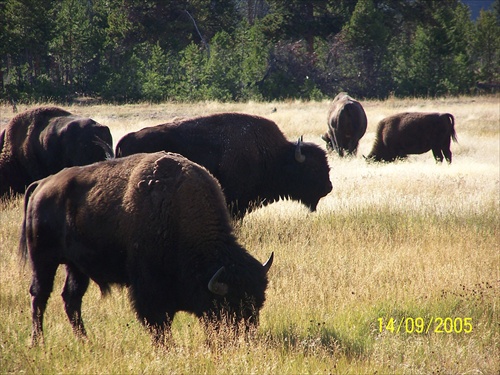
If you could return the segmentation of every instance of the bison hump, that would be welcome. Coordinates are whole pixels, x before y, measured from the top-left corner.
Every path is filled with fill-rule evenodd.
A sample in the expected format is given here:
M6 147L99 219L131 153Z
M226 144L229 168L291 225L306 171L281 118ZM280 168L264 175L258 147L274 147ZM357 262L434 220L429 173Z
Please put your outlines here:
M171 185L182 175L183 161L183 157L177 154L171 153L160 152L155 155L160 157L150 163L150 167L145 169L139 169L140 176L137 177L137 187L143 192L149 191L154 187L158 187L161 185Z
M153 176L158 179L167 177L176 176L180 174L182 170L182 166L184 159L183 157L177 154L173 153L168 153L161 157L154 162L153 172Z

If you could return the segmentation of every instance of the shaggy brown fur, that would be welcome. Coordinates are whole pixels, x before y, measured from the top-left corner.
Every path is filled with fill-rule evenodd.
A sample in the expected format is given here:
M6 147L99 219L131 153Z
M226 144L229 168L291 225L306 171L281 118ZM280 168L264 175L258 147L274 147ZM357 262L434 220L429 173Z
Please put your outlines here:
M184 119L143 129L126 135L118 143L116 147L117 157L140 152L153 152L162 150L179 153L207 168L220 182L233 216L243 216L249 209L276 201L281 197L287 197L302 202L314 212L320 199L331 191L332 187L329 177L329 168L325 152L316 145L299 141L295 143L288 141L275 123L265 118L237 113L223 113L189 119Z
M343 92L338 94L332 102L328 114L328 132L321 137L326 142L327 150L335 150L341 158L344 156L344 150L349 155L357 153L359 141L366 132L367 124L367 118L364 110L361 104Z
M14 117L0 135L0 197L9 195L13 193L24 193L26 187L32 182L57 172L66 167L90 164L94 162L103 160L107 157L113 156L112 141L110 130L91 119L82 117L77 117L62 109L54 107L41 107L18 114Z
M85 335L81 312L82 299L91 278L106 295L113 283L128 286L132 305L140 322L150 329L155 341L162 342L177 311L188 311L203 319L219 321L227 314L235 319L235 324L242 320L251 325L257 323L259 311L264 303L269 263L264 267L238 243L233 234L223 195L217 181L202 167L177 154L160 152L151 154L139 154L80 167L69 168L30 185L27 190L25 200L25 212L19 248L23 257L31 260L33 275L30 291L32 297L33 345L42 338L43 315L51 291L56 270L61 263L66 265L67 277L62 295L66 312L76 334Z
M410 112L397 114L386 118L380 121L376 133L376 138L372 150L368 156L368 160L391 162L399 158L404 158L411 154L421 154L426 152L432 150L434 157L437 162L443 162L443 153L448 163L452 163L452 153L450 149L451 138L455 143L457 140L454 125L455 123L453 115L446 113L430 113Z

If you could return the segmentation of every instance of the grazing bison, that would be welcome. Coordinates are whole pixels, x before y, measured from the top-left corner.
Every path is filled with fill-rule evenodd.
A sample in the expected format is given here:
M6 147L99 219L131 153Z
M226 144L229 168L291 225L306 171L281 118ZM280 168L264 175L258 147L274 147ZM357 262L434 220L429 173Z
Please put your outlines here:
M321 137L326 142L327 150L335 150L342 158L345 150L349 155L356 154L359 142L365 133L367 126L367 118L364 110L361 104L342 91L336 96L330 106L328 114L328 132Z
M41 107L18 114L10 122L0 135L0 197L8 196L13 193L24 193L25 187L34 181L55 173L66 167L90 164L113 156L112 139L109 128L101 125L89 118L75 116L65 110L54 107Z
M270 203L284 196L300 201L314 211L320 199L331 191L332 187L329 177L329 168L325 153L320 147L309 143L302 143L301 138L296 144L288 141L275 123L265 118L237 113L223 113L181 120L146 128L126 135L116 145L116 157L142 152L153 152L162 150L179 153L208 169L219 181L223 189L229 207L233 216L242 217L246 212L260 205Z
M372 150L368 156L368 160L392 162L398 158L405 158L409 154L421 154L431 150L437 162L443 162L443 153L448 163L452 163L452 153L450 149L451 138L455 142L457 142L456 133L454 127L454 118L451 114L408 112L394 115L381 120L378 125L376 133L376 138Z
M217 181L202 167L177 154L159 152L150 154L138 154L81 167L68 168L30 185L26 190L24 214L19 248L24 260L29 255L33 272L30 290L32 301L33 345L43 339L42 324L47 301L52 290L55 273L60 264L65 264L67 276L62 294L66 312L75 333L85 336L85 330L81 314L82 298L89 284L89 278L96 282L104 294L108 293L111 284L128 285L130 299L139 320L152 332L155 342L162 343L177 311L185 311L193 313L204 321L219 321L230 316L234 322L244 321L248 327L256 325L259 311L264 303L267 284L267 272L272 262L272 256L264 266L247 253L234 237L223 195Z

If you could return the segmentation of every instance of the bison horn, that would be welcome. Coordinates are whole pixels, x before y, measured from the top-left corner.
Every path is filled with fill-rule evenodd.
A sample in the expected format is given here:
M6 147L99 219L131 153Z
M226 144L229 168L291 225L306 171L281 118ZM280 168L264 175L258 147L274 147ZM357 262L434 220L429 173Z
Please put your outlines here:
M273 262L274 257L274 253L273 251L268 259L263 265L264 268L266 273L268 272Z
M94 139L93 143L99 146L104 150L106 157L106 159L111 159L114 157L114 153L112 147L106 142L96 135L95 136L95 141Z
M300 136L297 141L295 151L295 158L299 163L303 163L305 160L306 159L304 155L302 154L301 149L303 138L303 136Z
M335 148L333 143L328 133L326 133L322 135L321 138L323 140L326 142L326 146L327 150L331 150Z
M223 265L217 272L213 275L208 284L208 287L209 291L215 294L223 296L227 294L228 290L228 285L224 283L218 282L218 279L221 273L226 269Z

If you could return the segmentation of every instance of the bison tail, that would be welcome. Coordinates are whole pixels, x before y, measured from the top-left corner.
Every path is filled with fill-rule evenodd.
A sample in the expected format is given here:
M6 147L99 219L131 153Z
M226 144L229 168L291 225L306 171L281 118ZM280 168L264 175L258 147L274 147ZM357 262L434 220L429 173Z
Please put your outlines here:
M30 184L26 190L24 200L24 215L21 228L21 232L19 244L19 251L21 258L22 262L25 263L27 258L28 248L27 250L26 235L26 218L27 210L29 199L32 194L38 185L38 182L34 182Z
M450 122L450 134L452 138L453 141L457 143L458 141L455 129L455 122L454 117L452 114L448 113L446 115L448 118Z

